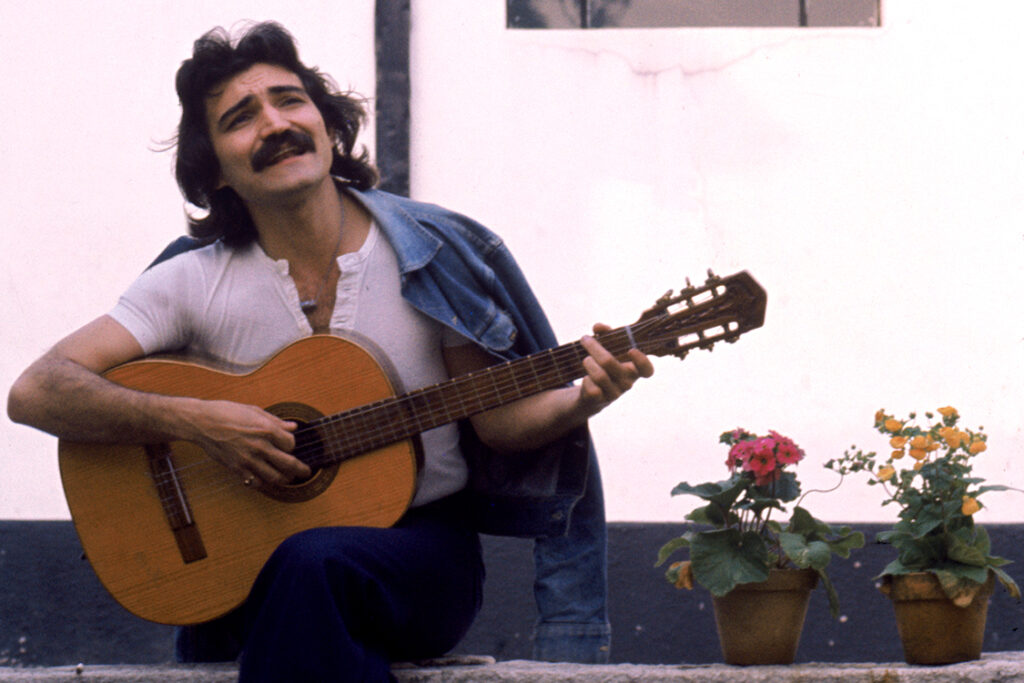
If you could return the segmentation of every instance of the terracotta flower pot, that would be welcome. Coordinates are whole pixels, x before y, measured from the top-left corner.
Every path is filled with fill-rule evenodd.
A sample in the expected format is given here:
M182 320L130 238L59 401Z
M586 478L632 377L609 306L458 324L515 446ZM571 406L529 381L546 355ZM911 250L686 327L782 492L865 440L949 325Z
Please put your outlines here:
M935 576L927 571L885 577L879 589L892 600L899 634L907 663L928 665L945 664L980 659L982 649L989 597L993 592L995 576L991 571L988 580L965 606L957 606L946 595Z
M794 661L801 635L810 595L818 580L818 574L812 569L772 569L766 582L739 585L723 597L712 596L715 618L724 660L727 664L742 665L790 664Z

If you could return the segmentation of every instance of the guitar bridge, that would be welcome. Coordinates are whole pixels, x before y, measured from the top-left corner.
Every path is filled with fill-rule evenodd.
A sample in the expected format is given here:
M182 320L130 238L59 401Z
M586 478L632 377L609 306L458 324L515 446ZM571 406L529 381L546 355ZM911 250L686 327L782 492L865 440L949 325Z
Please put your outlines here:
M207 554L200 532L196 525L186 496L172 458L173 452L167 443L146 445L145 449L149 459L150 469L166 517L174 536L183 560L186 564L206 558Z

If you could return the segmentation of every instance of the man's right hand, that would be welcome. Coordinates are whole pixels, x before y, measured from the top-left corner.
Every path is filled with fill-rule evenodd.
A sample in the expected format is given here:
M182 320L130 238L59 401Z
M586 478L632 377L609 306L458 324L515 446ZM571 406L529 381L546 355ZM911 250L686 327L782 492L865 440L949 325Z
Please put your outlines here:
M289 453L295 446L294 431L298 425L294 422L283 420L257 407L228 401L202 401L191 399L185 419L193 431L185 438L200 445L209 456L237 474L242 482L258 487L261 483L280 485L310 476L310 468Z

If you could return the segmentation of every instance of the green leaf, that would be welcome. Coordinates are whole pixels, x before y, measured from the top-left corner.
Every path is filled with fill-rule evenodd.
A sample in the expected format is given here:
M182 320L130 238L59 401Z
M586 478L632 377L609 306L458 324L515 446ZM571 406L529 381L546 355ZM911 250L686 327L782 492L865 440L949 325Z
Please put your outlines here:
M840 606L837 592L827 573L823 571L819 571L818 573L826 592L828 598L830 613L833 619L839 618Z
M976 535L972 542L963 538L961 534L948 534L947 539L946 552L949 559L953 561L976 567L987 567L987 558L988 546L987 537L981 538L981 534Z
M878 576L891 575L897 575L910 573L917 570L905 566L899 559L897 559L890 562L882 571Z
M896 537L906 535L894 530L887 530L876 533L876 542L881 543L891 544Z
M685 482L678 484L671 492L672 496L687 494L697 496L709 502L718 504L724 508L729 508L748 486L749 482L737 474L729 479L715 483L706 483L696 486L692 486Z
M695 509L685 516L685 519L696 524L704 524L721 527L726 525L726 518L721 508L714 504L710 504L705 506Z
M690 546L691 541L688 534L671 540L660 548L657 561L655 567L659 566L665 562L673 553L682 548Z
M828 525L816 519L805 509L799 506L795 506L787 530L794 533L798 533L806 537L822 535L823 536L830 533L831 529Z
M1005 566L1012 563L1012 561L998 556L987 556L987 565L992 568Z
M768 576L769 555L763 539L755 532L741 532L733 528L697 533L691 541L690 556L695 580L717 596L725 595L738 584L765 581Z
M954 602L967 598L969 605L970 599L977 591L980 585L984 584L988 578L988 569L958 564L948 564L940 568L933 568L927 569L937 577L944 592Z
M1003 570L997 567L990 567L1000 581L1008 591L1012 597L1019 600L1021 597L1021 592L1019 587L1012 577Z
M935 566L943 560L945 549L941 538L937 537L922 538L910 538L902 540L897 546L900 552L899 559L906 567L921 570Z
M975 528L980 542L979 548L987 555L991 552L991 545L990 538L987 531L984 527L979 526Z
M785 556L800 568L807 568L810 564L806 559L809 553L809 547L806 539L802 534L783 531L778 534L779 544Z
M944 520L941 509L934 509L939 506L930 506L920 510L915 519L904 524L905 528L916 537L922 537L941 525Z
M829 542L830 547L833 552L843 558L848 558L852 550L864 547L865 543L865 538L863 533L858 531L854 532L850 531L849 527L845 527L839 532L843 535Z
M831 550L827 542L818 540L808 541L801 535L782 531L779 535L780 544L785 555L796 565L801 568L813 568L820 571L827 566L831 558Z
M768 499L780 501L783 503L792 501L796 499L800 496L801 488L796 476L793 472L783 471L775 481L763 486L756 486L752 487L752 497L759 499Z

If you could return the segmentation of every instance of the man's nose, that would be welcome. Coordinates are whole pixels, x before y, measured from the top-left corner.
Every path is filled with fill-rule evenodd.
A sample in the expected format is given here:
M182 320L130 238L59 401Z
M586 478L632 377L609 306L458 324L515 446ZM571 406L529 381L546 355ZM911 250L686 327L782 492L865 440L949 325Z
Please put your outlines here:
M282 132L290 127L290 123L284 115L275 107L270 106L262 108L261 117L261 136L265 138L269 136Z

